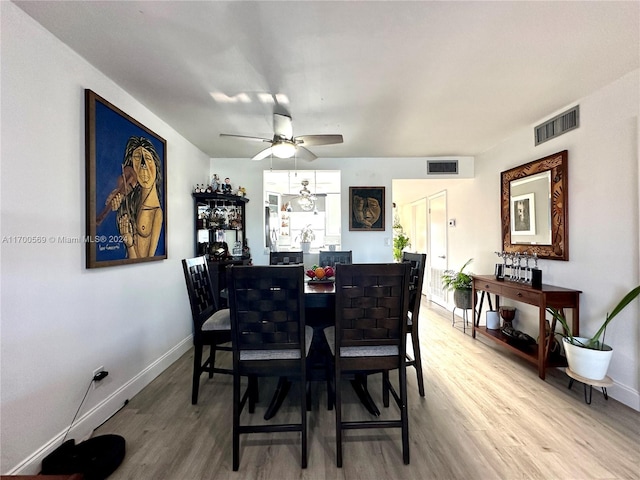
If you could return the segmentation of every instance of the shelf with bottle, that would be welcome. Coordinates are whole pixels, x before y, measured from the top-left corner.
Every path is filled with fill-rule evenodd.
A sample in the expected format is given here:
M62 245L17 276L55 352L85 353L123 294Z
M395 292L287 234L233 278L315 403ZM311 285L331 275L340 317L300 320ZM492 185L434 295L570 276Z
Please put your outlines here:
M194 200L195 246L196 255L207 255L211 258L218 260L222 258L244 258L248 249L245 237L246 228L245 209L249 200L245 197L220 193L192 193ZM220 253L221 248L225 253Z

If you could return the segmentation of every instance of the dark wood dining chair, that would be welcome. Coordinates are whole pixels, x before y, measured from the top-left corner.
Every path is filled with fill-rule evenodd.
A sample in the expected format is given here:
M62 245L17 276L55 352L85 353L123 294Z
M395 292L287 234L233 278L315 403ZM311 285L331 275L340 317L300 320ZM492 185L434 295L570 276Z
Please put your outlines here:
M305 326L304 282L304 265L278 266L234 266L228 270L227 282L231 314L234 377L233 386L233 471L239 470L240 450L240 435L245 434L269 432L301 432L301 468L307 467L307 425L306 360L313 335L313 328ZM258 376L281 377L299 380L300 390L300 422L283 424L241 424L241 415L247 400L251 403L253 392L251 381L242 394L241 387L241 376Z
M413 358L407 354L407 366L413 366L416 371L419 394L424 397L425 395L419 335L419 315L421 303L422 290L426 261L426 254L403 252L402 261L410 264L409 285L409 305L407 321L407 331L410 336L413 349Z
M334 369L333 382L333 392L335 399L336 447L336 462L338 467L342 467L342 452L343 434L344 430L379 428L401 428L403 462L409 464L409 445L406 368L406 340L408 304L409 263L396 263L391 264L337 264L336 269L336 310L335 327L327 327L324 332L331 350ZM377 417L371 420L357 421L345 421L342 417L341 379L343 375L382 372L383 380L383 400L385 408L389 406L389 393L391 393L400 411L400 418L382 420ZM389 377L389 370L398 370L398 392L394 389Z
M182 260L184 274L192 315L193 329L194 356L192 386L192 404L197 404L200 380L201 374L207 372L212 379L214 373L232 374L232 369L219 368L215 367L216 352L220 350L231 351L231 345L225 345L231 341L230 309L219 309L217 300L214 292L206 258L202 256ZM205 345L210 347L210 352L204 363L201 359Z
M270 265L294 265L303 264L303 251L290 251L288 252L270 252Z
M270 406L265 413L265 420L271 419L276 413L285 399L291 384L285 376L281 376L278 383ZM284 252L270 252L270 265L294 265L303 264L303 251L286 251Z
M352 264L352 251L319 251L319 266L324 267L328 266L335 267L336 264Z

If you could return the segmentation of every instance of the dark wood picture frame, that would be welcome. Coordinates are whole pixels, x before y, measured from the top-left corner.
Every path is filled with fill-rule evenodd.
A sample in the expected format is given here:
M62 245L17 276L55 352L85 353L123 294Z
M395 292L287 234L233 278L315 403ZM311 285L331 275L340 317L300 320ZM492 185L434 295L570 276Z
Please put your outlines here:
M565 261L569 260L568 195L568 151L565 150L501 172L501 211L502 247L504 252L511 253L527 253L531 255L536 254L538 258ZM527 244L513 243L511 235L511 182L526 177L541 173L550 170L550 210L551 240L550 244Z
M385 186L356 186L354 187L349 187L349 231L385 231Z
M86 268L95 268L162 260L167 258L167 206L166 197L167 147L164 139L92 91L86 88L85 93L86 204Z

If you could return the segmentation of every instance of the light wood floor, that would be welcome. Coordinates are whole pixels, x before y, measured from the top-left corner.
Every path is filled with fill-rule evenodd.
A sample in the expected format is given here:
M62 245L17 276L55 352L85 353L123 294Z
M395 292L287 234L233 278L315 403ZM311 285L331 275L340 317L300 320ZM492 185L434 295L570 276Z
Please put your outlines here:
M546 381L539 380L535 367L483 339L472 340L469 328L464 335L460 321L452 328L450 312L423 301L420 332L425 373L426 398L418 396L414 369L408 368L411 464L403 465L399 430L347 431L342 470L335 467L334 412L326 410L326 392L324 383L313 384L313 406L309 416L309 458L307 470L300 469L299 434L242 435L240 472L231 471L231 376L219 375L210 380L202 376L198 406L190 405L190 391L192 352L188 352L96 431L95 435L115 433L127 439L126 460L109 479L281 479L523 479L640 479L640 414L612 399L605 401L601 392L594 389L592 405L585 405L581 383L568 390L568 378L562 371L549 370ZM273 421L283 422L297 417L297 391L296 384ZM261 404L254 415L243 413L245 421L263 422L262 415L275 383L262 381L260 386ZM345 417L351 419L368 415L346 385ZM379 378L370 380L371 393L381 407ZM398 414L393 402L390 408L382 415Z

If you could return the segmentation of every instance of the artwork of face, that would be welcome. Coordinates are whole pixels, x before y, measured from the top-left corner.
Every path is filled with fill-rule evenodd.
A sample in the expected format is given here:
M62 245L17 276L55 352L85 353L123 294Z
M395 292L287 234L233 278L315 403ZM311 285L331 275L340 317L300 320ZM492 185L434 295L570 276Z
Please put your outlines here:
M349 187L349 230L360 231L385 231L385 187L371 186L365 186L363 187Z
M154 184L156 180L156 167L151 153L143 147L137 147L132 154L132 164L137 177L138 183L144 188L151 188Z
M371 228L379 220L381 213L381 207L380 203L376 198L370 197L362 197L358 195L354 195L352 204L353 206L353 214L355 222L360 226L366 228Z

